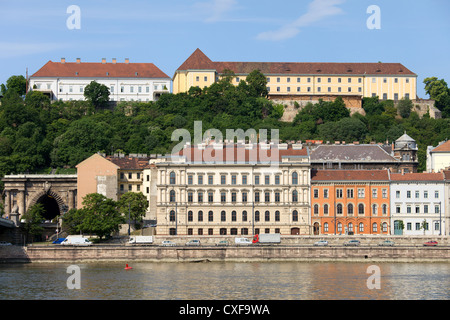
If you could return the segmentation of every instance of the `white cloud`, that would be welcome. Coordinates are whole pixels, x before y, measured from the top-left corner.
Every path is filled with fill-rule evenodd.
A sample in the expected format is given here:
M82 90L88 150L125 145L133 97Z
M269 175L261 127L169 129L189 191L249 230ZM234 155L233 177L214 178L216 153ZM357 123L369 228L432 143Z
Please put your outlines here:
M194 8L200 11L204 14L208 16L205 20L205 22L217 22L222 20L225 14L231 11L235 8L237 4L237 0L215 0L208 2L201 2L195 3Z
M276 41L280 41L295 37L300 31L300 28L308 26L327 17L342 14L343 10L337 6L345 2L345 0L314 0L308 5L308 10L305 14L301 15L298 19L290 23L283 26L279 29L274 31L269 31L260 33L257 37L257 39L264 40Z

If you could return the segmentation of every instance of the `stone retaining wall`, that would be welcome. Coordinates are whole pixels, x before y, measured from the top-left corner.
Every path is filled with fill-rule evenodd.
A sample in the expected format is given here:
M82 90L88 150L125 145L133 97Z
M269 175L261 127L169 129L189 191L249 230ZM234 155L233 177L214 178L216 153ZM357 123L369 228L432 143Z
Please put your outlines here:
M0 263L54 262L76 262L117 261L129 262L136 261L163 262L196 262L219 261L240 261L244 262L257 261L321 261L402 262L408 261L423 262L450 262L450 247L425 247L421 246L389 247L368 246L354 247L346 247L340 246L332 247L287 246L275 245L271 246L229 247L215 247L211 246L193 247L128 246L127 246L98 245L90 247L70 247L36 246L23 247L19 246L12 246L0 248Z

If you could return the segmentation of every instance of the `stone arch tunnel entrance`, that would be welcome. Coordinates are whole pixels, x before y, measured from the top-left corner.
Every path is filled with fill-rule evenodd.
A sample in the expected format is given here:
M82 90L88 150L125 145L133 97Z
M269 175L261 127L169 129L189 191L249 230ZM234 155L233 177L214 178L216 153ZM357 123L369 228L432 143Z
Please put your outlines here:
M51 195L47 194L42 196L38 199L37 203L42 204L44 208L43 216L44 220L52 220L56 217L61 214L60 209L58 203L55 198Z

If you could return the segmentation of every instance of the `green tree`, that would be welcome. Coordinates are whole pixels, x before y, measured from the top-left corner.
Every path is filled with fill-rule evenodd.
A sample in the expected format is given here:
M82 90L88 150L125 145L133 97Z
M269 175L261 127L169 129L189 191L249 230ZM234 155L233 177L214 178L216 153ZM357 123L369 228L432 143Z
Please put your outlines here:
M248 84L249 92L252 96L259 97L267 97L268 95L267 83L267 79L265 75L260 72L260 70L254 70L246 77L246 81Z
M436 107L442 111L442 117L450 117L450 90L447 84L443 78L439 80L435 77L429 77L424 79L425 89L426 93L430 96L430 99L436 100Z
M131 220L135 223L141 224L146 213L147 209L147 199L142 192L137 193L133 192L127 192L121 196L119 201L117 203L117 207L119 212L128 220L129 214Z
M104 107L109 100L109 96L110 92L108 87L102 84L97 83L96 81L93 81L85 87L84 94L85 98L92 103L95 108L97 108Z
M6 96L6 95L11 94L14 92L21 96L25 95L27 82L24 76L20 75L14 75L10 77L9 77L7 81L6 82L6 87L3 83L1 86L1 93Z
M399 113L401 117L405 119L409 117L411 113L413 106L413 104L411 100L406 98L403 98L398 102L397 107Z
M82 221L78 228L81 232L96 235L101 239L106 236L109 236L113 233L119 231L119 226L125 222L124 218L117 209L117 204L115 201L97 193L90 194L87 194L82 200L83 208L78 210L80 215L81 216L77 218Z
M44 210L44 206L39 203L30 207L26 213L22 217L25 221L23 228L25 232L26 240L26 244L30 235L34 236L38 235L42 233L44 229L43 230L42 224L44 220L43 216Z

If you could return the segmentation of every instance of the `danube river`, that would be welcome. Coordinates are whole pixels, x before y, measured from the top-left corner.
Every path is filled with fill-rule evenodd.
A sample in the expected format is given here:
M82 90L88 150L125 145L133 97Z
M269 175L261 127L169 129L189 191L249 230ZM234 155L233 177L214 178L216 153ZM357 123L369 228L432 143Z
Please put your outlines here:
M43 300L59 299L108 300L161 300L187 299L193 300L303 300L368 299L404 299L446 300L450 299L450 263L401 263L289 262L236 263L231 262L177 263L159 263L137 262L130 263L131 270L125 270L125 263L110 262L74 264L67 263L5 264L0 266L0 300L38 299ZM373 281L375 273L369 272L371 266L376 266L380 276ZM378 284L375 288L369 288L367 283ZM78 283L79 288L68 289Z

